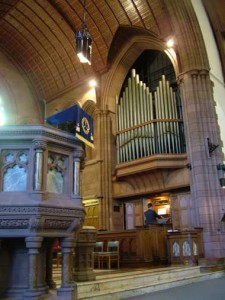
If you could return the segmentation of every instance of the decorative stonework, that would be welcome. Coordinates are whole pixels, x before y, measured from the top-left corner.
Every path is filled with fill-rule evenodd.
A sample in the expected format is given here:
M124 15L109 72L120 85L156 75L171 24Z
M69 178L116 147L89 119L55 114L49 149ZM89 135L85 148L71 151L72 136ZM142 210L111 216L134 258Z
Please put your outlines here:
M26 166L28 163L28 157L29 151L26 149L6 149L8 150L3 150L1 154L1 158L3 163L3 166L6 166L14 164L18 164L22 166Z
M44 217L38 216L33 216L32 218L31 216L30 223L30 230L33 231L40 231L44 229Z
M0 222L0 229L27 229L29 225L29 219L1 219Z
M6 229L10 230L15 229L26 229L32 232L53 231L57 230L61 232L62 231L66 231L71 232L79 227L82 223L84 218L84 214L82 210L67 209L47 207L48 208L42 207L0 207L0 214L2 215L2 219L0 221L0 229ZM15 218L15 215L18 215L18 218ZM21 214L22 214L24 218L21 218Z
M16 214L20 214L21 216L21 213L26 214L43 214L57 216L63 215L72 216L75 218L80 218L83 216L83 212L82 210L72 209L63 208L51 207L27 207L25 206L21 207L17 206L0 206L0 213L1 215Z
M67 220L69 221L65 220L60 220L50 219L46 219L45 222L45 228L48 229L60 230L61 229L68 229L71 224L73 221L73 219Z
M19 191L25 191L27 188L27 178L29 158L29 153L28 149L6 149L1 151L1 156L2 168L0 178L2 178L1 183L1 190L4 191L8 192Z
M94 263L93 258L93 254L97 236L97 231L94 227L90 227L86 226L81 229L78 234L75 249L74 271L74 274L73 274L75 281L91 281L96 279L95 275L93 271L93 267Z
M37 232L53 230L67 230L71 231L82 223L82 219L72 219L66 220L62 219L56 220L55 218L53 219L46 219L44 216L42 217L39 216L37 217L34 216L29 219L17 219L13 218L3 219L0 220L0 229L9 229L7 230L16 229L29 229L32 233L33 231Z
M67 157L65 155L61 155L51 152L49 152L48 161L48 170L56 169L64 175L66 171L67 167Z
M84 151L82 150L76 150L73 152L73 156L76 160L76 158L81 159L82 159L84 155Z
M75 294L75 286L71 285L72 272L68 267L72 259L76 233L81 226L84 219L84 209L81 203L81 199L71 194L79 174L74 177L74 159L80 164L80 157L83 152L81 142L67 133L44 126L5 126L0 129L0 150L2 170L0 176L0 238L10 241L10 245L4 246L12 259L12 263L8 264L9 272L14 274L15 282L10 283L10 293L21 299L27 300L40 298L48 292L48 284L53 286L51 278L52 268L51 259L49 254L52 250L52 244L56 238L60 239L62 247L62 288L57 292L61 297L68 293ZM3 283L1 279L0 294L8 290L8 277ZM6 271L0 268L0 278L4 278ZM20 277L21 273L25 273L22 277L22 284L18 283L16 279ZM0 266L4 263L0 256ZM1 176L5 171L6 177ZM46 268L50 268L47 275ZM65 244L63 240L70 241ZM22 272L21 267L27 271ZM20 246L17 240L21 242Z
M34 140L33 143L33 148L36 150L44 150L42 151L46 150L47 146L47 143L45 141L41 140Z
M193 69L179 74L177 79L178 83L179 84L183 83L183 81L184 81L186 77L191 76L193 78L195 78L199 76L205 79L207 77L209 77L209 70L205 69Z
M87 229L86 232L82 230L79 233L79 242L95 242L96 240L97 235L96 230L92 230L90 233Z

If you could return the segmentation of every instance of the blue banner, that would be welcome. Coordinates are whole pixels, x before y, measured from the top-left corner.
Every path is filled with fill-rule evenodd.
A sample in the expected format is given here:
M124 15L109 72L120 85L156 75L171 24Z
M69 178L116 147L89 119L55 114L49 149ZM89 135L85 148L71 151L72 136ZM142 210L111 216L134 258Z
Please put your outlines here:
M93 140L93 118L77 105L75 105L47 118L47 122L52 125L56 125L60 128L75 134L75 136L81 140L86 144L91 147L94 147Z

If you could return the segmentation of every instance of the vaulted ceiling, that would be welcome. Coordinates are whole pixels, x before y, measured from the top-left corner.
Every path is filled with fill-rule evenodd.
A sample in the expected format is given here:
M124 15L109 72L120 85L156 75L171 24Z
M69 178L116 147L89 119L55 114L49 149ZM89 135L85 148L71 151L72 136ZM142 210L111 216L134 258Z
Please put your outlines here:
M161 38L165 37L172 31L169 21L166 7L166 3L174 0L86 0L86 18L88 29L93 40L92 61L92 65L81 64L77 58L75 50L75 32L80 29L83 18L84 9L82 0L0 0L0 51L4 53L23 73L31 83L37 96L45 98L48 101L78 84L84 79L95 73L101 74L109 67L113 58L112 53L118 51L123 46L123 42L136 31L141 30L145 32L152 32ZM217 0L213 2L218 4L218 10L222 16L222 6L224 11L223 0ZM118 29L123 28L117 36ZM225 25L223 21L224 30L225 33ZM114 36L118 37L115 41ZM129 29L131 26L133 30Z

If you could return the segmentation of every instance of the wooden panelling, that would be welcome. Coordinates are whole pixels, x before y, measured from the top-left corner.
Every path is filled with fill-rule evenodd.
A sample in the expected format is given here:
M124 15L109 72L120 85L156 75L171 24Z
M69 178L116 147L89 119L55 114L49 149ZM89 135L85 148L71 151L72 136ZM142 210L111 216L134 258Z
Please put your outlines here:
M194 221L193 223L194 215L194 211L191 197L190 193L181 193L183 194L171 195L171 202L172 206L171 207L173 219L173 229L184 231L182 230L190 230L194 228Z
M172 264L178 264L197 265L198 261L198 259L204 257L203 246L202 235L202 231L201 229L197 229L192 231L176 232L172 232L167 235L168 242L168 246L169 262Z

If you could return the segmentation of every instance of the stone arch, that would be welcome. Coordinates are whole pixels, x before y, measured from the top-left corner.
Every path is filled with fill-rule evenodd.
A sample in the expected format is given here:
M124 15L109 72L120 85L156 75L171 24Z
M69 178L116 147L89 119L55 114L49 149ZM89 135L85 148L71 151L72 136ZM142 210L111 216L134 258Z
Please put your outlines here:
M167 54L173 65L177 76L190 70L209 70L209 64L203 38L201 32L191 1L180 2L179 0L175 0L167 4L168 21L172 25L173 31L170 36L174 35L175 43L174 49L168 49L166 45L166 38L163 39L157 36L152 32L148 32L143 30L133 30L132 36L125 45L123 41L123 48L119 51L116 52L117 56L112 58L112 54L108 57L111 68L109 72L104 79L104 89L102 92L102 109L108 108L113 111L115 111L115 100L121 89L124 80L129 69L142 52L146 50L158 50ZM111 45L113 47L118 44L117 40L121 36L123 31L129 29L121 27L117 32ZM110 54L113 51L109 51Z
M105 87L102 93L102 109L108 107L110 110L115 112L115 108L116 98L119 94L124 80L129 70L135 61L141 54L145 50L150 49L162 51L166 51L166 45L161 41L152 35L150 36L137 36L132 38L124 47L119 54L115 59L111 67L110 71L105 79ZM175 68L176 75L178 71L176 65L177 65L173 58L172 62ZM169 58L172 59L172 54ZM168 50L166 54L168 55Z
M82 109L86 111L89 115L93 116L96 106L96 103L92 100L89 100L85 101L85 102L82 107Z
M176 40L176 47L179 58L180 68L180 72L183 73L192 70L209 70L209 64L206 50L205 45L199 24L191 1L185 1L175 0L167 2L167 10L171 25L173 30L173 34Z

